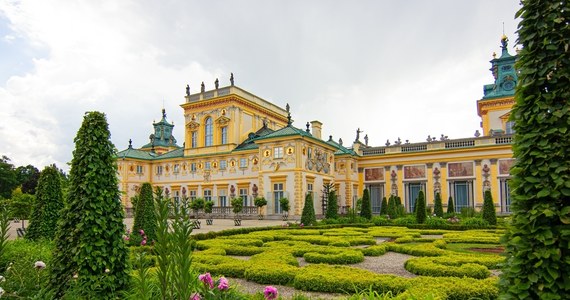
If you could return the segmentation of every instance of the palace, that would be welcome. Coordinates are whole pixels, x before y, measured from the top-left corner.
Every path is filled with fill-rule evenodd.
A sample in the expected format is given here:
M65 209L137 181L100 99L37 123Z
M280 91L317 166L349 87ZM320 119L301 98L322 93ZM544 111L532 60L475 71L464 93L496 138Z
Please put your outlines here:
M119 187L123 192L122 201L128 212L132 206L130 201L144 181L161 187L176 200L183 196L214 201L214 213L223 215L230 214L230 199L238 197L243 199L246 214L258 214L253 202L256 197L265 197L269 204L259 212L268 218L279 216L282 212L278 200L285 197L290 201L289 216L293 218L300 218L307 193L312 193L316 215L323 215L326 204L325 186L336 189L341 214L354 205L365 189L369 188L373 213L379 214L382 198L392 195L399 195L407 210L412 212L419 190L425 191L428 206L433 206L435 192L441 193L445 208L449 196L453 197L457 211L464 207L482 208L484 191L491 190L498 212L509 213L509 170L514 161L512 157L512 123L509 119L517 78L514 64L516 57L507 52L507 37L501 39L502 54L490 60L494 83L485 85L483 97L477 101L477 112L481 119L482 133L476 132L475 136L462 139L432 138L420 143L387 142L385 146L373 147L361 142L358 130L356 139L350 146L321 135L322 123L318 121L307 123L303 129L293 126L288 106L284 109L235 85L232 74L230 86L219 87L216 79L215 89L206 91L202 82L201 93L191 94L187 86L185 100L181 106L185 117L184 141L181 147L173 135L173 124L169 123L163 109L161 121L153 124L154 128L149 143L136 150L129 141L129 148L118 153Z

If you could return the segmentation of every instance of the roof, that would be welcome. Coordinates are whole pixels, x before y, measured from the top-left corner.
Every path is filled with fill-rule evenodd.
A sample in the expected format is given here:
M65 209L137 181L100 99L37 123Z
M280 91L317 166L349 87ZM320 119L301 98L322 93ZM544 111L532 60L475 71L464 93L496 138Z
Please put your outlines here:
M145 160L157 160L173 158L184 157L184 148L178 148L160 155L150 151L146 151L130 147L125 150L119 152L116 156L120 159L129 158Z
M276 132L275 131L267 127L268 126L264 123L262 127L257 131L254 134L253 132L248 135L248 138L234 149L236 151L255 149L258 149L259 147L254 141L259 138L262 137L266 136L274 132Z
M341 155L345 154L352 155L357 155L357 153L351 149L349 149L338 143L333 140L332 141L332 136L330 136L328 141L326 141L326 143L338 149L337 150L334 154L337 155Z

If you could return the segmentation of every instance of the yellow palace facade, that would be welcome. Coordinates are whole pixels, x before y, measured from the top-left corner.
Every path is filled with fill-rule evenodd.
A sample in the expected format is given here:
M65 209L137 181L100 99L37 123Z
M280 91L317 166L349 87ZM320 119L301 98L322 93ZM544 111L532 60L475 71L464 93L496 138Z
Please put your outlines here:
M243 200L246 214L257 215L253 200L257 197L265 197L269 203L260 213L269 218L282 215L279 199L286 197L290 203L289 217L300 218L307 193L312 193L316 214L322 216L327 201L324 185L336 189L341 214L354 205L366 187L370 191L373 213L379 214L383 196L399 195L408 211L412 212L418 192L422 189L426 194L428 206L433 206L435 193L440 192L445 206L449 196L453 198L458 211L464 207L482 208L484 190L491 190L498 212L509 213L509 170L514 161L512 157L512 124L509 120L510 109L514 103L514 90L517 78L514 67L515 57L507 52L507 37L502 37L502 54L491 61L494 83L484 86L484 95L477 103L477 112L481 119L482 132L463 139L432 138L420 143L387 142L384 146L370 146L360 141L359 130L351 146L321 135L322 123L314 120L301 128L293 126L288 104L285 109L234 85L233 73L228 87L219 87L216 79L215 89L206 91L203 84L200 92L192 94L187 86L185 100L181 106L185 116L184 141L180 146L172 134L173 124L169 123L164 110L160 122L153 123L154 131L149 138L149 143L135 149L130 142L128 148L118 153L119 187L123 193L122 201L128 212L132 206L130 200L145 181L161 187L175 200L181 197L200 198L214 201L214 214L224 216L230 214L230 200L237 197Z

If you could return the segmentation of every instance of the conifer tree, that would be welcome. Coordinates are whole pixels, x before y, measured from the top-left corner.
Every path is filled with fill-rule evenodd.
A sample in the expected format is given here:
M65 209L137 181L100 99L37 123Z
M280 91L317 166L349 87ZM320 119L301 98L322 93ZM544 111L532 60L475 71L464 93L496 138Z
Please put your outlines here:
M388 206L387 213L390 217L391 219L396 218L396 204L394 195L390 195L389 199L388 200Z
M417 223L422 224L425 222L426 216L426 204L424 195L423 191L419 190L418 196L416 200L416 219Z
M500 284L504 299L570 299L570 170L569 166L570 156L570 55L568 38L570 34L570 2L557 0L534 1L522 0L522 7L515 16L521 19L518 30L518 43L522 46L516 65L519 80L515 94L515 103L510 116L515 132L513 150L516 161L512 169L511 196L512 223L504 240L507 259L504 266Z
M362 209L360 213L360 216L365 218L367 219L371 219L372 217L371 206L369 193L368 189L365 188L363 192L362 205Z
M387 215L388 213L388 205L386 197L383 197L381 205L381 209L380 214L383 215Z
M110 134L105 115L99 112L87 112L74 140L75 145L69 178L69 192L61 216L55 238L55 242L49 286L56 298L61 298L69 287L75 274L77 275L75 292L80 293L82 298L110 299L115 297L126 288L129 280L127 261L128 250L123 239L125 228L123 223L124 215L118 188L116 150L110 139Z
M44 167L40 175L36 189L36 200L33 207L29 226L25 236L27 239L34 240L44 239L51 240L54 238L57 227L57 222L60 216L60 212L63 207L63 203L60 176L59 172L55 165Z
M337 219L338 217L338 206L336 192L334 189L330 189L328 196L326 212L325 218L328 219Z
M482 218L487 221L490 225L496 225L497 223L495 208L493 201L492 195L490 190L486 190L484 194L484 201L482 213Z
M438 217L443 217L443 209L441 196L439 192L437 192L435 196L434 205L434 214Z
M146 237L149 242L155 240L156 224L156 218L154 202L153 197L153 191L152 187L150 183L144 183L141 188L134 219L133 228L133 234L139 234L140 230L143 230Z
M317 221L316 218L313 201L312 197L312 193L307 193L302 213L301 223L305 225L315 225Z
M449 196L448 201L447 212L448 214L453 213L455 213L454 202L452 196Z

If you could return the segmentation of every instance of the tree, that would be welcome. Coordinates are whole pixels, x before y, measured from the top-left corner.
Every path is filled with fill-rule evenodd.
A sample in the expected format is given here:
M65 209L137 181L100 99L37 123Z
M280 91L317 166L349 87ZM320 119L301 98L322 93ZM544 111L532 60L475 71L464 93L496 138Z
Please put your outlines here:
M522 47L516 65L519 72L514 106L510 116L515 131L513 151L516 162L511 171L513 177L511 199L512 223L504 240L507 258L500 284L505 298L550 299L570 299L570 246L570 169L568 165L570 158L570 141L568 137L570 126L570 57L568 37L570 33L570 2L557 0L537 1L522 0L522 7L515 16L521 19L518 30L519 43Z
M110 134L105 115L99 112L90 112L85 114L83 122L74 140L75 145L69 178L69 190L65 207L62 211L55 238L55 242L49 286L56 298L61 298L69 287L75 274L77 274L76 285L83 298L111 299L127 287L129 280L127 260L128 252L123 236L125 229L123 222L124 214L118 187L116 156L116 150L110 139Z
M363 192L362 211L361 209L360 216L365 218L367 219L371 219L372 217L371 206L369 193L368 189L365 188Z
M259 218L261 219L263 216L261 212L261 208L266 205L267 205L267 200L263 197L258 197L254 199L254 204L258 209Z
M234 213L234 219L238 220L239 218L239 214L243 209L243 202L242 198L238 197L239 198L233 198L231 201L232 210Z
M57 222L60 217L60 212L64 205L61 187L61 182L59 172L55 165L45 167L40 174L36 191L36 200L32 210L30 222L25 237L31 240L37 240L42 239L51 240L55 237L55 233L57 228Z
M392 219L397 217L396 214L397 216L396 200L394 195L390 195L389 199L388 200L388 204L387 213Z
M22 193L32 194L32 195L36 193L36 186L37 188L40 172L37 168L32 165L28 165L26 166L20 166L15 169L16 175L18 182L22 189Z
M443 209L441 196L439 192L437 192L435 196L434 205L434 214L438 217L443 217Z
M9 200L10 206L10 211L12 216L21 220L22 220L22 228L25 228L24 220L28 219L30 215L30 212L35 201L35 197L33 195L22 193L21 188L17 187L12 193L12 196L10 202Z
M325 218L328 219L337 219L338 217L338 204L337 199L336 192L334 189L330 189L328 194L326 211Z
M9 163L10 159L3 155L0 159L0 198L8 199L11 198L12 192L19 184L17 178L15 170L13 165Z
M495 208L493 201L492 195L490 190L486 190L484 194L484 202L482 212L482 218L487 221L490 225L496 225L497 223Z
M454 202L452 196L449 196L448 201L447 212L448 214L453 213L455 213Z
M388 213L388 203L386 197L383 197L381 205L381 209L380 214L383 215L387 215Z
M307 225L315 225L317 221L316 218L314 207L313 199L312 197L312 193L307 193L302 213L301 222L302 224Z
M417 197L416 202L416 219L417 223L422 224L425 222L426 218L426 204L424 195L423 191L420 190Z
M283 212L284 217L288 216L288 211L289 213L290 206L288 198L284 198L286 197L279 199L280 205Z
M143 230L144 234L147 238L147 241L151 241L155 240L156 236L156 218L154 202L153 195L153 189L151 184L147 182L142 184L137 202L134 218L132 234L140 234L140 230Z

